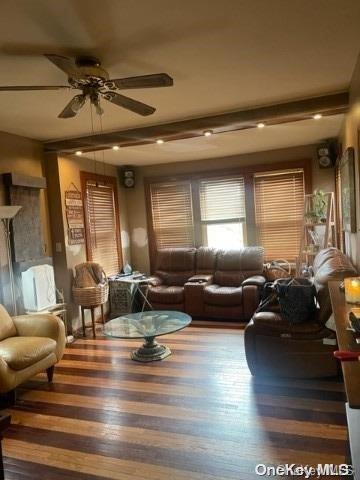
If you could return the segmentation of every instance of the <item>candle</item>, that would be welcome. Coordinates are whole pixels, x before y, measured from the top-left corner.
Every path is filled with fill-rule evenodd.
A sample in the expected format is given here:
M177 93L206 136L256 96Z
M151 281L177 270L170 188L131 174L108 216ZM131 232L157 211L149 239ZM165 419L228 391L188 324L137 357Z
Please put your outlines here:
M345 293L345 298L347 303L358 304L360 304L360 277L350 277L344 279Z

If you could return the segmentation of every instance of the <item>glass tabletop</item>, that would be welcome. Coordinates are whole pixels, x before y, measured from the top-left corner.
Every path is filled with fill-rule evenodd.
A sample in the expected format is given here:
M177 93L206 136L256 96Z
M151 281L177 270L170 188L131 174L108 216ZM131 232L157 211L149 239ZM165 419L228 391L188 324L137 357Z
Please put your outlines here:
M120 338L144 338L160 336L174 332L183 329L191 323L192 318L188 315L182 312L174 311L144 311L146 312L131 313L111 320L105 324L104 333L106 336Z

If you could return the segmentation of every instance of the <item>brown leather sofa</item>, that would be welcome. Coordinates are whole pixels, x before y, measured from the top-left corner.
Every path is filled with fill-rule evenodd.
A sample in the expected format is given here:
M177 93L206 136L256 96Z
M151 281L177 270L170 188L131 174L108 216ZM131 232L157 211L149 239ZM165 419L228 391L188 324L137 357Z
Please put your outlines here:
M346 277L356 275L356 271L347 257L341 252L335 248L328 248L319 252L314 261L314 284L316 288L319 308L315 316L307 322L302 324L291 324L284 319L279 311L267 311L256 313L245 329L245 349L247 362L252 375L275 375L287 377L308 378L336 376L338 372L338 366L333 356L333 352L336 348L336 337L333 331L328 329L325 325L332 313L327 281L334 280L342 280Z
M251 318L259 302L259 291L266 279L262 276L263 268L263 249L259 247L247 247L237 250L223 251L204 247L196 249L166 249L158 251L155 275L152 279L148 294L148 298L154 309L169 309L186 311L189 315L210 318L231 319L246 321Z

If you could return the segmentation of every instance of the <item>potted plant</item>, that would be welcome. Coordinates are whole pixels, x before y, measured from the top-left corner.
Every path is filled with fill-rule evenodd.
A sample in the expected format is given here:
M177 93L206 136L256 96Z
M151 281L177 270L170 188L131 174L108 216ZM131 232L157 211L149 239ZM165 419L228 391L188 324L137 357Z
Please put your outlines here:
M315 210L311 210L305 213L305 219L307 224L312 224L310 225L316 224L319 220L319 218L316 213Z
M323 223L326 223L327 208L327 199L326 195L323 190L319 189L315 190L314 189L313 198L313 210L319 221Z

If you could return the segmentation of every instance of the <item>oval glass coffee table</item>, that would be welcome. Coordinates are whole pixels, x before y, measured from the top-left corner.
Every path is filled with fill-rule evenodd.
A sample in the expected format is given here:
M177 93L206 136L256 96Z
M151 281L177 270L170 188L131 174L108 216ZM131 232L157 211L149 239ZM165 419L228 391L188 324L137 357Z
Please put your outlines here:
M171 355L171 351L167 346L156 343L155 338L159 336L164 335L178 331L184 328L190 324L192 319L190 316L182 312L174 311L144 311L146 312L131 313L111 320L104 325L104 334L109 337L128 339L144 338L145 342L142 347L131 353L131 358L136 361L143 362L147 362L161 360Z

